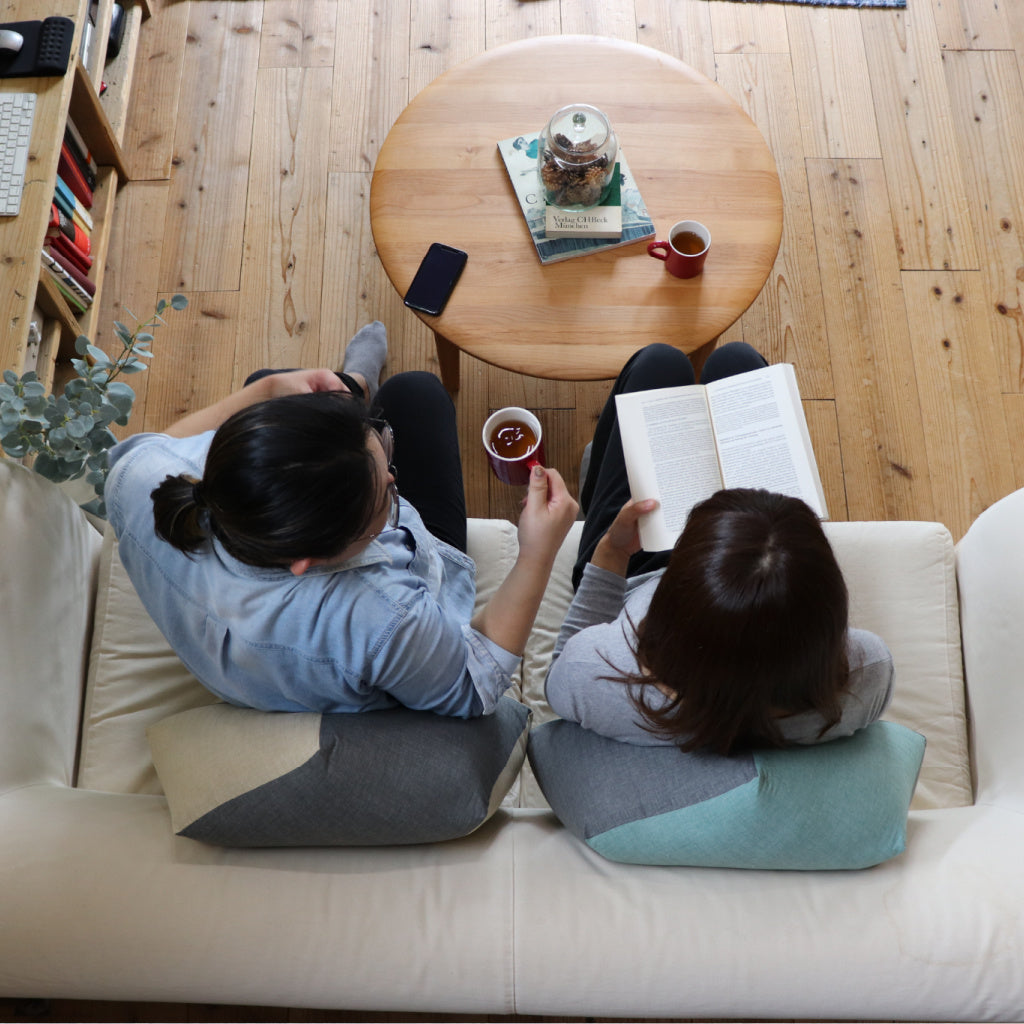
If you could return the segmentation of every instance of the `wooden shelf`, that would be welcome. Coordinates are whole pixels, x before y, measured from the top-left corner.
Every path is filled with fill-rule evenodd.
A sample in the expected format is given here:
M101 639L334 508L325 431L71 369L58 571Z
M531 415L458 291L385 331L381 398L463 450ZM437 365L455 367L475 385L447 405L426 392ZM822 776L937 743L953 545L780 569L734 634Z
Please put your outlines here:
M151 14L150 0L124 0L126 22L124 38L118 56L108 63L105 57L114 0L99 0L92 46L85 63L79 54L90 0L0 0L0 22L38 20L53 15L69 17L76 25L68 71L63 77L0 79L0 91L37 93L36 111L20 214L12 218L0 218L0 321L6 328L0 335L0 368L24 372L30 323L41 315L39 352L32 352L40 378L49 383L61 377L54 364L69 358L78 334L94 335L117 190L127 179L122 143L141 26ZM93 266L88 274L97 287L93 302L84 312L73 311L41 262L40 253L44 243L56 181L58 160L66 122L69 116L85 140L99 168L90 213L94 222L90 237ZM97 93L100 80L106 87L102 96Z

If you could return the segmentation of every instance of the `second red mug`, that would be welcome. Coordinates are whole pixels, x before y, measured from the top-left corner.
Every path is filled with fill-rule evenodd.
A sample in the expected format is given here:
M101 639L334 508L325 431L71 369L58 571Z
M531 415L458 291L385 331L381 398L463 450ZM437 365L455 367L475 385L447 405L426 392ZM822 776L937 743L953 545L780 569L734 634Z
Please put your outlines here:
M670 229L668 241L656 241L649 244L647 248L648 254L665 262L667 271L680 278L691 278L701 273L711 242L710 231L698 221L687 220L678 222Z

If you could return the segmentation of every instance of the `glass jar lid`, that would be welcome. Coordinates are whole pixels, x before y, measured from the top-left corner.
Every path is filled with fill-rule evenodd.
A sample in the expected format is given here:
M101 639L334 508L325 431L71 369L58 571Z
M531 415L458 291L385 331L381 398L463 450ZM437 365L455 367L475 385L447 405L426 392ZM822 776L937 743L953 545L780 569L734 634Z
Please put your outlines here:
M612 134L609 121L602 111L592 105L578 103L568 105L558 110L551 118L546 135L546 141L556 159L569 163L590 163L605 153Z

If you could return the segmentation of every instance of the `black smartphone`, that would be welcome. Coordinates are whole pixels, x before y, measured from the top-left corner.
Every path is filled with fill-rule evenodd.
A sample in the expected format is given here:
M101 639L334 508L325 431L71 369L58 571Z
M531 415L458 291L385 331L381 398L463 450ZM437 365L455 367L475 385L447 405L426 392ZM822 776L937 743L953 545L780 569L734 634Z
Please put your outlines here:
M468 258L466 252L448 245L436 242L431 245L423 259L405 296L404 302L406 306L434 316L442 312L461 274Z

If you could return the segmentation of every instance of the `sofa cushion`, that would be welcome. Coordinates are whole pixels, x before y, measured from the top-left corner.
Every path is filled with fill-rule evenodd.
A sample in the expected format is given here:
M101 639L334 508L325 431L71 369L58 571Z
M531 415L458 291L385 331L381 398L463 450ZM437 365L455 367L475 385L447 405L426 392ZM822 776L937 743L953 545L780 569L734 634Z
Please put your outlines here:
M82 732L79 781L81 787L112 792L160 794L162 790L146 739L146 728L175 713L217 702L217 698L204 688L178 659L143 606L122 565L113 531L108 528L104 536ZM516 558L517 547L515 527L507 521L470 519L468 523L468 552L477 562L477 605L487 600L504 578Z
M220 703L182 712L150 727L148 733L154 762L169 803L173 829L177 834L218 845L249 847L395 845L442 841L470 834L493 814L512 785L525 759L530 710L510 697L502 697L493 716L464 720L403 708L358 714L277 713L256 711Z
M872 866L900 854L905 847L907 814L924 753L925 738L901 725L879 721L848 738L806 747L759 751L728 757L701 752L684 753L673 747L646 747L617 742L565 721L552 721L533 729L528 754L536 777L554 813L570 831L607 859L629 863L775 869L854 869Z
M50 481L18 464L0 456L0 517L3 559L0 574L0 677L2 681L3 713L0 717L0 793L46 781L69 785L73 782L84 669L91 626L100 537L79 508Z

